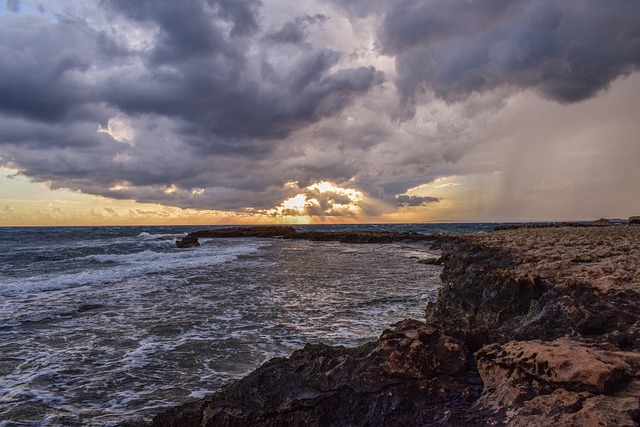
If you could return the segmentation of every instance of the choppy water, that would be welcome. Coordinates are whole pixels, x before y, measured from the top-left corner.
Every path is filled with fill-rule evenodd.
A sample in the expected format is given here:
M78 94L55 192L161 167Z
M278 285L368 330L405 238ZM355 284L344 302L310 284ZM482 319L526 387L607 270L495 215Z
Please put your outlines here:
M161 409L209 394L230 380L244 375L273 356L285 355L311 341L354 346L377 336L386 325L408 317L421 318L425 303L436 296L439 268L417 264L416 258L424 257L426 248L397 245L348 245L336 243L256 239L204 239L200 248L176 249L174 239L193 229L185 227L96 227L92 228L0 228L0 426L114 425L127 418L149 418ZM386 229L423 232L480 231L490 228L486 225L397 226L350 226L359 229Z

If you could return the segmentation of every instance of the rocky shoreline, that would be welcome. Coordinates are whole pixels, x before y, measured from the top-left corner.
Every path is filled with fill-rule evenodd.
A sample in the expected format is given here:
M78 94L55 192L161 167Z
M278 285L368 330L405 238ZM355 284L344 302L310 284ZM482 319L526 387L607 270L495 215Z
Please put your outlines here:
M166 411L153 418L152 426L341 425L393 426L420 425L482 426L487 425L634 426L640 422L640 227L632 225L601 227L562 227L516 228L476 235L438 236L406 235L359 236L313 235L306 238L367 242L386 239L419 241L443 250L443 286L436 301L426 308L425 321L405 320L384 331L377 341L355 348L308 345L286 358L274 358L241 380L231 383L210 397ZM271 237L291 238L297 234L273 229Z

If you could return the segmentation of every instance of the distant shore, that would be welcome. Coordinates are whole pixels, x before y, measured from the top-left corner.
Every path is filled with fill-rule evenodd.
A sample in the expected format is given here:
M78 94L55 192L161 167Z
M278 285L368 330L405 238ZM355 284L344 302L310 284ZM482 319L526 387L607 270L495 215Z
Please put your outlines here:
M406 320L385 331L377 341L355 348L309 345L286 358L274 358L243 379L229 384L213 396L158 414L150 425L425 425L636 425L640 420L640 227L633 224L600 227L517 227L488 233L447 236L406 236L443 251L443 286L437 300L426 308L425 321Z

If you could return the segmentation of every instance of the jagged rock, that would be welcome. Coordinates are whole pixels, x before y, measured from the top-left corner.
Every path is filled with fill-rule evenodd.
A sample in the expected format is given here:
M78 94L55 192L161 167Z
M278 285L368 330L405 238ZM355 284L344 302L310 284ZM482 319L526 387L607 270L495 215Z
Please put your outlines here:
M629 224L636 224L640 225L640 216L633 216L629 218Z
M638 353L613 350L592 343L580 341L565 337L551 342L534 341L520 342L512 341L503 345L493 344L485 347L476 353L479 372L484 382L484 391L476 406L485 409L489 408L497 412L506 410L506 421L508 425L519 426L542 425L575 425L586 426L609 425L635 425L640 408L638 394L640 383L637 372L640 367L640 357Z
M184 237L184 238L176 240L176 246L179 248L184 248L195 247L200 246L200 245L198 237L192 235L188 235Z
M378 342L351 349L309 344L289 357L273 359L245 378L229 385L211 398L171 410L154 418L152 426L198 426L297 425L301 426L350 425L384 426L389 425L421 425L446 422L452 408L467 408L478 398L481 388L478 381L467 374L467 352L461 342L440 333L436 328L415 320L406 320L396 325L395 329L384 331Z
M445 268L441 276L445 283L435 302L428 303L426 310L426 320L452 335L464 340L474 351L487 342L504 342L520 320L526 317L530 310L532 301L539 299L546 288L538 276L526 274L522 275L513 275L508 269L512 262L509 258L490 248L485 249L461 243L458 252L453 254L445 263Z
M603 227L609 226L613 226L614 224L609 219L603 218L601 218L597 220L592 222L592 226Z

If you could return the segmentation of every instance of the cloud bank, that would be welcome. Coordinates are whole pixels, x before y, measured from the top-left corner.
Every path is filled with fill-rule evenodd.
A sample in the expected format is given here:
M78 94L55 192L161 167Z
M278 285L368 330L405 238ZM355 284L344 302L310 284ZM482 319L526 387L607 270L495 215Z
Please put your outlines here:
M189 208L260 212L275 208L304 189L307 198L318 201L304 212L319 216L354 215L341 204L340 194L312 194L308 187L326 180L380 202L378 210L368 203L370 214L439 203L441 197L408 195L407 191L445 175L493 172L501 165L485 161L464 162L492 141L507 141L499 126L489 129L487 123L499 124L509 102L520 94L532 94L562 105L576 104L602 95L615 82L636 72L640 63L640 3L629 1L532 1L402 0L397 2L308 0L293 8L279 1L239 0L138 1L108 0L71 3L53 0L44 4L8 0L0 21L0 166L16 169L33 180L96 195Z

